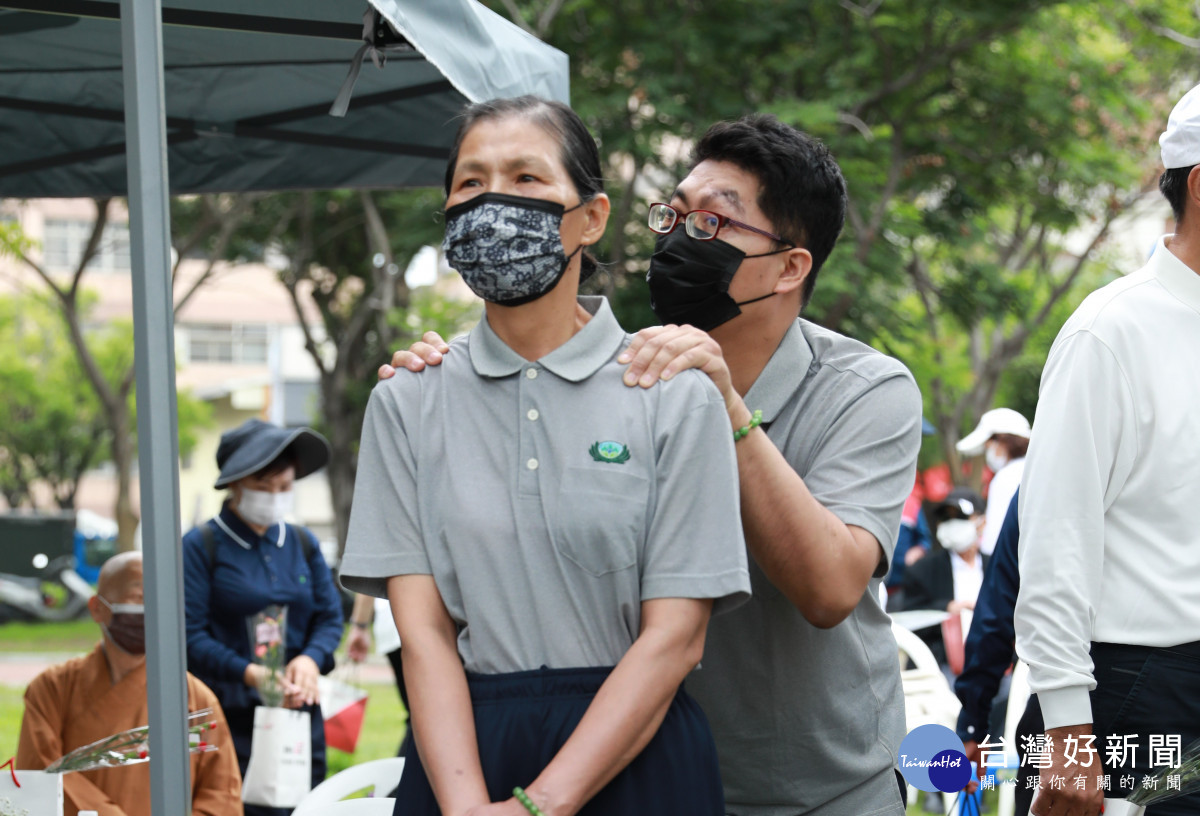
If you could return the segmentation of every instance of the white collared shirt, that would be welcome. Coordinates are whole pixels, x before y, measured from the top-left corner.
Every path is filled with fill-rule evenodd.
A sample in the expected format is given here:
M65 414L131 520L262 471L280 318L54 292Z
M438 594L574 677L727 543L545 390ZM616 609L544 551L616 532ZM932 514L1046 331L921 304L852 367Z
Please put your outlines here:
M1161 240L1144 268L1091 294L1065 324L1048 355L1020 493L1020 590L1015 611L1017 651L1030 667L1031 687L1039 696L1047 728L1093 722L1088 691L1095 687L1089 650L1091 642L1166 646L1200 640L1200 311L1200 276L1176 257Z

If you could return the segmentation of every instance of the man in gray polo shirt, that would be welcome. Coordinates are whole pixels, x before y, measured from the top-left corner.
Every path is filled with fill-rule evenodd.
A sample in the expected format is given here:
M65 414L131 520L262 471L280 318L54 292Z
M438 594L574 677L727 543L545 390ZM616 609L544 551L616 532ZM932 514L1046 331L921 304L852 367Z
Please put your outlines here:
M723 396L737 441L742 521L749 551L753 597L746 605L711 621L702 666L687 682L710 719L718 747L728 811L736 816L897 816L904 813L895 767L904 729L904 705L895 640L877 598L897 534L903 503L912 487L920 438L921 396L904 365L864 345L798 317L843 226L847 194L839 167L821 143L767 115L714 125L696 146L693 169L675 191L667 208L651 207L651 228L660 233L648 276L654 309L666 325L642 331L619 360L630 364L625 383L646 387L695 367L711 376ZM410 354L398 353L392 363L418 370L448 348L430 336Z

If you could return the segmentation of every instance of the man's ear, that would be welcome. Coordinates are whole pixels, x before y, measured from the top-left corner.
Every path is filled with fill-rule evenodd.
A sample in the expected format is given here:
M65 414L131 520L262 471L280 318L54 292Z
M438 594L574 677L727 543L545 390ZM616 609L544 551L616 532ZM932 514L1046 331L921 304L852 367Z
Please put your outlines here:
M1200 212L1200 163L1192 168L1188 175L1187 182L1187 200L1184 205L1185 219L1187 216L1187 211L1192 209L1192 217L1196 217Z
M105 625L108 621L104 619L104 615L108 610L100 600L99 595L94 595L87 600L87 607L94 622L100 625Z
M599 241L605 231L610 212L611 205L608 197L605 193L600 193L582 205L586 220L581 239L582 244L589 246Z
M796 247L780 254L784 261L784 268L773 290L776 293L782 294L800 289L812 268L813 260L810 252L806 248Z

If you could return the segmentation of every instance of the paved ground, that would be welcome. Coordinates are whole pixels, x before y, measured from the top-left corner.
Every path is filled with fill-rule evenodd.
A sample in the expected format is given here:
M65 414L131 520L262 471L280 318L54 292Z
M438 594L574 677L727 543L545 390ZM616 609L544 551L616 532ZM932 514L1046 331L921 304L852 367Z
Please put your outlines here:
M20 653L0 652L0 685L24 687L47 667L67 660L78 655L74 653ZM394 682L391 666L383 656L372 656L359 667L357 681L366 684L390 684Z

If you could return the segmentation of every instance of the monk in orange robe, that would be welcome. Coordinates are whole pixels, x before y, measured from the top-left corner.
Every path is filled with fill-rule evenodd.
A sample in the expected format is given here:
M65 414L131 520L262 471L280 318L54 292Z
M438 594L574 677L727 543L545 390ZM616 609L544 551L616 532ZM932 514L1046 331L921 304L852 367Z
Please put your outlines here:
M70 751L122 731L148 724L143 617L143 583L141 554L136 552L117 555L103 565L96 594L88 603L90 614L104 632L103 640L91 653L46 670L28 686L16 760L18 769L39 770ZM192 816L242 816L241 781L236 755L219 702L207 685L187 674L188 711L211 708L216 728L205 732L204 740L219 747L217 751L191 754ZM100 816L151 816L149 763L64 774L65 816L76 816L80 810L96 810Z

